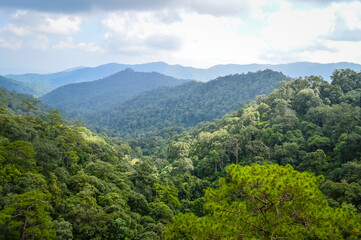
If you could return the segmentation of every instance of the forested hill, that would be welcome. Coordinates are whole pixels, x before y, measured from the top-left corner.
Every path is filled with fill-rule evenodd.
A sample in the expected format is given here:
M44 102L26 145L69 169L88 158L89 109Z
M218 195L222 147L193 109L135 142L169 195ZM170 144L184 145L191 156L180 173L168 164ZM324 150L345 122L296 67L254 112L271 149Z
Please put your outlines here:
M113 239L151 239L160 240L166 224L171 222L175 213L180 211L176 209L171 209L157 193L165 185L159 180L157 171L150 159L143 158L140 148L133 149L127 144L121 141L113 142L108 138L95 135L87 129L78 124L67 126L56 110L50 111L44 116L32 115L25 111L23 115L14 115L4 104L0 104L0 240L35 239L50 240ZM1 92L0 102L13 102L18 95L11 95ZM29 106L23 102L24 108ZM21 103L21 98L15 101Z
M175 86L187 81L163 75L155 72L147 73L136 72L130 69L127 69L110 76L99 80L88 82L70 84L58 88L40 98L44 102L57 108L69 111L99 111L121 101L127 100L140 93L155 88L167 86Z
M0 87L2 87L7 89L10 91L15 91L19 93L24 93L32 95L38 95L39 93L39 91L37 91L35 86L29 83L25 83L21 82L11 79L1 76L0 77Z
M361 65L347 62L329 63L325 64L308 62L299 62L284 64L249 64L245 65L233 64L216 65L212 67L204 69L198 68L188 67L180 65L172 65L162 62L154 62L142 64L126 64L110 63L94 67L81 67L67 70L60 72L48 74L10 74L5 76L18 81L32 83L45 86L51 90L63 85L88 81L99 79L109 76L125 69L130 68L139 72L157 72L180 79L190 79L200 81L208 81L217 77L231 74L253 72L261 70L270 69L281 72L288 76L295 78L308 75L322 76L325 80L330 81L329 77L332 73L334 69L342 69L349 68L357 71L361 71Z
M361 107L361 74L348 69L337 71L333 74L331 84L317 77L307 77L282 83L267 97L259 97L253 102L214 122L201 124L197 128L175 136L168 145L159 151L157 155L144 156L141 149L131 142L127 143L119 139L94 134L79 124L67 126L57 111L49 111L45 117L31 114L25 110L21 115L12 114L5 104L0 104L0 240L32 239L56 240L110 239L151 240L204 239L360 239L361 233ZM37 102L18 99L17 103L23 103L26 109ZM15 101L6 99L8 92L3 92L0 97L0 103ZM10 97L17 98L17 94L11 93Z
M233 114L211 123L204 124L194 131L181 133L168 147L167 160L161 168L164 174L168 174L176 179L183 174L191 174L201 179L213 182L220 176L226 177L219 180L219 188L206 190L203 211L195 210L191 213L182 214L177 217L173 226L167 230L166 239L186 239L196 235L200 239L231 239L235 236L263 236L259 239L269 239L269 235L297 239L360 239L360 225L349 232L347 225L359 224L360 213L355 220L355 214L361 212L361 107L361 74L348 69L334 72L331 84L317 77L307 77L284 83L267 97L257 99L256 103L240 108ZM328 210L330 206L337 208L339 213L345 210L353 212L345 214L354 220L346 221ZM325 178L315 178L313 174L318 175L322 174ZM326 198L318 191L319 185ZM293 169L304 172L302 175Z
M172 127L186 127L194 126L200 122L205 121L211 121L239 108L242 104L247 103L254 99L257 95L268 94L274 89L277 88L280 81L290 79L281 73L269 70L265 70L254 73L229 75L205 83L195 82L186 83L182 85L170 88L163 88L157 89L140 94L130 100L116 106L108 110L89 116L91 122L101 126L106 126L124 137L134 137L143 136L145 133L156 132L162 129Z
M7 109L7 112L11 114L22 115L29 115L45 117L51 109L51 107L46 105L42 103L37 99L30 95L17 93L0 87L0 103L3 108Z

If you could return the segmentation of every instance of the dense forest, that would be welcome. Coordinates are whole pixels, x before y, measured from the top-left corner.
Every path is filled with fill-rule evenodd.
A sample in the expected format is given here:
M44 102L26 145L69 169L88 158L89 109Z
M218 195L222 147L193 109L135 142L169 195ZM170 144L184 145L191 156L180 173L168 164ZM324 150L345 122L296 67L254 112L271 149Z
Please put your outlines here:
M15 91L19 93L32 94L30 95L38 96L40 92L36 89L40 87L32 84L20 82L12 79L1 76L0 77L0 87L5 88L8 90L13 91Z
M204 124L194 131L181 133L169 146L167 162L161 167L161 172L170 172L176 179L179 173L173 171L182 169L182 174L189 174L203 180L208 180L214 187L207 189L203 198L204 204L202 210L177 215L172 226L167 228L165 235L167 239L232 239L241 238L250 239L256 236L261 239L289 238L294 239L359 239L361 202L361 177L360 173L361 149L361 74L348 69L334 71L331 84L318 77L311 76L284 83L267 97L259 96L254 104L244 106L232 114L212 123Z
M0 239L137 239L159 239L167 223L171 222L173 217L179 210L172 210L161 198L162 189L168 187L158 180L157 170L149 158L142 156L141 148L131 149L129 145L121 141L112 141L105 137L95 135L85 128L78 122L73 125L67 126L56 110L52 110L43 118L25 111L29 105L33 110L37 109L32 100L24 100L25 113L21 115L11 114L7 105L16 106L13 101L19 102L13 92L10 98L6 99L7 94L2 94L1 99L2 103L0 113Z
M157 146L145 145L140 148L136 141L125 142L118 137L111 138L93 133L78 122L67 125L55 109L44 115L39 114L37 99L22 99L15 94L2 91L0 113L0 239L276 239L280 238L299 239L359 239L361 228L361 114L361 73L347 69L334 71L331 84L319 77L311 76L283 82L267 96L261 95L232 113L212 122L202 123L195 128L166 139L168 144Z
M74 111L80 116L79 112L94 113L94 112L103 110L133 97L142 92L160 87L175 86L187 81L163 75L155 72L149 73L135 72L131 69L127 69L104 78L95 81L69 84L58 88L40 98L45 103L53 106L56 108L70 112Z
M115 105L109 109L90 114L84 118L94 125L108 128L110 133L127 139L140 138L144 139L144 136L160 135L160 131L164 130L177 132L179 129L183 129L194 126L201 122L207 121L211 121L235 110L244 104L254 99L257 95L268 94L273 90L278 87L278 83L283 80L288 81L291 79L281 73L270 70L265 70L254 73L229 75L215 79L205 83L192 81L179 86L159 88L149 91L144 92L127 101Z

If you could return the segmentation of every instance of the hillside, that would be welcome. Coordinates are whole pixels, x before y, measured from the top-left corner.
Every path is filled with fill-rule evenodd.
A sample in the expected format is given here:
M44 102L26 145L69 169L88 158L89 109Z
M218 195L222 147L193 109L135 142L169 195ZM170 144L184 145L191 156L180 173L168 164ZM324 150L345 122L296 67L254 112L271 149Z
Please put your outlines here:
M105 126L124 137L128 135L134 137L141 136L145 133L154 132L170 127L181 127L185 128L194 126L200 122L213 120L221 117L225 114L235 110L244 104L252 100L258 95L267 94L277 87L281 80L291 80L283 74L269 70L254 73L230 75L224 77L220 77L207 83L195 82L186 83L179 86L157 89L140 94L130 100L113 107L108 110L89 115L88 118L91 122L101 126Z
M1 100L0 103L5 110L10 114L23 115L28 115L45 117L51 109L51 107L38 101L39 100L30 95L17 93L0 87L0 96ZM30 103L26 104L25 102Z
M2 87L7 89L10 91L14 91L18 93L24 93L32 95L38 95L39 93L39 91L37 91L35 86L31 84L27 83L20 82L12 79L1 76L0 77L0 87Z
M200 239L234 239L235 235L251 239L256 235L261 239L269 239L269 235L295 239L358 239L360 226L359 222L361 209L361 176L359 172L361 168L361 74L348 69L334 72L331 84L318 77L307 77L284 83L265 98L258 98L257 102L239 109L234 113L214 122L201 125L195 130L183 133L175 137L165 150L166 161L161 162L161 175L180 189L187 184L177 179L185 179L186 174L211 182L212 187L206 190L204 197L194 200L191 195L194 210L177 215L173 224L166 229L165 239L186 239L196 236ZM350 218L349 222L336 214L344 211ZM347 224L354 224L356 231L348 231Z
M57 108L69 111L99 111L116 103L124 101L142 92L160 87L169 86L175 86L187 81L178 79L153 72L151 73L145 73L135 72L131 69L127 69L110 76L96 81L71 84L64 86L58 88L40 98L44 102Z
M179 210L170 208L163 200L159 198L154 186L163 184L158 177L156 168L150 160L142 157L140 149L133 149L127 144L120 140L114 142L108 138L94 134L79 124L67 126L61 116L55 111L50 111L43 117L36 115L31 115L26 112L22 115L11 114L0 104L0 240L35 239L51 240L56 239L160 239L166 224L172 221L173 217ZM14 99L2 99L9 96L5 93L0 95L1 101L13 103ZM12 95L16 102L23 102Z
M127 143L118 138L113 139L95 134L78 123L68 126L56 111L49 111L46 116L33 115L25 110L16 115L6 110L3 103L0 108L0 239L63 239L132 239L167 240L173 239L239 239L268 238L311 239L359 239L361 227L361 179L360 175L361 113L361 74L348 69L334 72L331 84L317 77L307 77L280 83L280 87L272 91L268 97L263 96L216 121L201 124L196 128L173 137L166 146L155 145L159 150L156 155L144 156L142 151L153 152L148 149L142 149L133 141ZM205 84L221 85L228 91L226 81L234 88L234 82L250 92L257 79L266 76L269 82L283 74L268 70L260 72L240 75L231 75L205 83L190 82L182 85L209 86ZM0 95L1 103L14 102L27 104L16 98L20 95L4 90ZM249 84L243 86L241 79ZM207 95L207 91L203 91L201 95ZM247 82L252 77L253 81Z

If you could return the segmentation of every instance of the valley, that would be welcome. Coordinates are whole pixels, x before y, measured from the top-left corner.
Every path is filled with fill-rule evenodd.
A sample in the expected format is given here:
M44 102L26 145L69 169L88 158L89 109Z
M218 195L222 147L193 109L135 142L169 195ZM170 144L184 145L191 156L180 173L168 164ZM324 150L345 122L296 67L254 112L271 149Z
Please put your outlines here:
M20 239L25 233L37 239L190 239L232 239L241 235L249 239L256 234L261 239L269 239L270 235L278 237L328 239L358 239L360 229L361 179L359 175L361 150L361 73L350 69L334 70L328 82L318 75L293 78L272 70L232 74L218 77L206 82L177 79L153 71L149 73L126 69L102 79L62 86L41 97L41 102L29 95L16 93L13 88L0 88L0 205L0 239Z

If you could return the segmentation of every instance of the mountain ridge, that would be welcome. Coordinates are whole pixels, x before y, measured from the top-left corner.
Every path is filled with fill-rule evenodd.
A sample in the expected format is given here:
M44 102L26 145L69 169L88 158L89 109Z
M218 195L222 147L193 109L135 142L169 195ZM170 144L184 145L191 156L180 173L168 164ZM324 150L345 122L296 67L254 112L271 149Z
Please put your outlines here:
M113 62L93 67L77 67L54 73L48 74L38 74L34 73L20 74L9 74L4 76L18 81L30 83L42 86L41 95L45 94L58 87L73 83L77 83L91 81L101 79L109 76L117 72L130 68L138 72L156 72L176 78L184 79L188 79L200 81L208 81L215 78L231 74L254 72L261 70L271 69L282 73L293 78L308 76L312 75L316 76L320 76L329 82L331 81L330 77L335 69L344 69L349 68L356 71L361 71L361 64L347 62L329 63L298 62L282 64L223 64L217 65L207 68L197 68L188 66L184 66L177 64L171 65L164 62L155 62L140 64L122 64Z
M40 92L36 89L37 87L30 83L26 83L22 82L12 79L5 77L4 77L0 75L0 87L6 88L7 90L11 91L15 91L19 93L24 93L34 95L36 95Z
M115 105L103 111L92 112L86 116L76 116L99 126L106 127L120 132L122 136L132 133L131 137L140 136L148 132L156 132L163 129L176 126L186 128L194 126L200 122L211 121L239 108L243 104L248 103L258 95L267 94L278 87L279 82L283 80L288 81L290 78L281 73L270 70L265 70L254 73L227 75L207 82L200 82L192 81L173 87L164 87L143 92L124 102Z
M89 110L101 109L114 103L126 100L142 92L159 87L170 86L174 86L186 82L187 80L173 78L156 72L149 73L145 72L136 72L129 68L104 78L92 81L79 83L74 83L62 86L44 95L40 99L46 103L61 109L72 110L86 109Z

